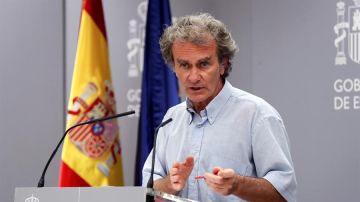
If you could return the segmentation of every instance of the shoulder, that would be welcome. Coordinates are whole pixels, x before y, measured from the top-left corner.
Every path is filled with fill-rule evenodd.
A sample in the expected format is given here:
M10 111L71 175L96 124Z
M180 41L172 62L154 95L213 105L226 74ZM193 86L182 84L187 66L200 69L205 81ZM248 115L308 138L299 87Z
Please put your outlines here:
M169 108L164 117L164 120L171 117L175 117L178 116L183 115L187 112L186 107L186 102L184 101L180 103L170 108Z
M252 112L254 116L258 118L273 117L277 119L281 120L280 114L278 112L274 107L265 100L262 98L245 91L234 87L232 87L232 93L230 99L231 104L238 105L245 107Z

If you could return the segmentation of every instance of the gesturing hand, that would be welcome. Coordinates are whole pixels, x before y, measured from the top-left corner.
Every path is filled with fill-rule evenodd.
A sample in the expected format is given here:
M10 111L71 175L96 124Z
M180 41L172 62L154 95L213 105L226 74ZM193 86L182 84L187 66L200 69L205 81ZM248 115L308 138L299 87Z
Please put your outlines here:
M171 169L170 170L170 180L172 188L173 189L178 192L179 191L181 191L184 187L188 178L192 171L194 164L194 159L192 156L188 156L184 162L177 162L175 161Z
M223 195L227 195L232 194L237 187L238 185L238 179L236 173L231 169L224 169L217 167L215 167L212 173L205 173L206 182L208 186L209 187L214 191L219 193Z

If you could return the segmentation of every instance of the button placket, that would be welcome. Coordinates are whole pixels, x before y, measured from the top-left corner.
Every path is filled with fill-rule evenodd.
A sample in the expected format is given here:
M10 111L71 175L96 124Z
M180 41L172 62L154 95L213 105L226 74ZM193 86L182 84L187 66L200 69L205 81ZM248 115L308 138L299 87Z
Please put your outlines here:
M201 113L202 117L197 115L194 121L193 134L191 138L192 140L190 144L191 146L190 151L191 149L191 155L193 155L195 162L194 160L194 165L192 173L190 174L189 185L189 196L194 199L198 199L199 194L197 181L194 177L198 175L199 169L199 164L200 152L201 144L204 133L204 127L207 120L206 114L205 113Z

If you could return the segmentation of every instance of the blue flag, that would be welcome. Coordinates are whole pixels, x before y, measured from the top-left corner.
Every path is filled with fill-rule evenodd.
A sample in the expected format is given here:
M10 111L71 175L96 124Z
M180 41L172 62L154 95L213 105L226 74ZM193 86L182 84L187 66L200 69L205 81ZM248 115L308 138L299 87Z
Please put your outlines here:
M140 186L142 182L142 167L153 146L154 134L155 129L161 122L167 110L171 107L179 103L180 99L178 91L178 84L176 76L170 68L165 64L161 54L159 40L166 26L171 25L171 15L169 1L167 0L149 0L148 5L146 27L144 62L142 81L141 102L138 134L138 138L135 174L135 185Z

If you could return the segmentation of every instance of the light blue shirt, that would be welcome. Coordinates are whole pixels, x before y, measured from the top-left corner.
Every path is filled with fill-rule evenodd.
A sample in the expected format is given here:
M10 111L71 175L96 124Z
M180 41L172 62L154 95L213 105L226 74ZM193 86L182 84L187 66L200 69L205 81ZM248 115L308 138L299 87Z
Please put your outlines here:
M211 201L243 201L234 195L224 196L211 191L203 180L195 180L195 176L202 175L206 172L212 172L213 167L231 168L237 173L244 176L251 176L263 178L269 181L287 201L296 201L296 178L290 152L288 137L281 117L274 108L262 99L239 89L232 87L230 83L226 81L224 87L216 97L209 103L205 109L198 114L193 110L191 104L188 100L169 109L163 120L173 118L172 122L160 129L158 133L154 180L167 176L175 160L182 163L188 155L194 156L194 167L185 187L178 195L182 197L204 202ZM143 185L146 186L151 168L151 152L144 165L143 172Z

